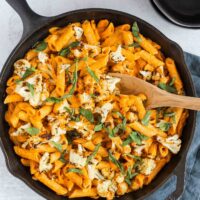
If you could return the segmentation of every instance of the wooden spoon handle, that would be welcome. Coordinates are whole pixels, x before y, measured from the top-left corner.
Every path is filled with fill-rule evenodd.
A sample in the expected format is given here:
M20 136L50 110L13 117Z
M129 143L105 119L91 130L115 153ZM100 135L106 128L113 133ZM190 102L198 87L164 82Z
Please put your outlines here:
M200 111L200 98L184 96L176 95L175 94L163 93L163 94L158 96L159 100L156 102L152 102L151 105L148 106L148 108L165 107L175 107L184 108L192 110L196 110Z

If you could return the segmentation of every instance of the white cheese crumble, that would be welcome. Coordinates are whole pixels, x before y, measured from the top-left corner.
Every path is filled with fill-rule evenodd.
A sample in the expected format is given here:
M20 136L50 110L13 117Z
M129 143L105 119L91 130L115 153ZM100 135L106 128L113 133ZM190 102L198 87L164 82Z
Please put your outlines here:
M78 144L78 151L77 151L81 156L85 150L83 146L80 144Z
M26 132L26 129L31 127L31 124L29 123L26 124L21 126L14 132L10 134L13 136L17 136L21 135Z
M73 50L73 53L75 57L79 58L81 55L81 51L77 49Z
M115 89L116 85L116 84L120 82L120 78L108 76L108 75L104 78L107 78L104 80L106 80L108 89L112 94Z
M105 103L101 108L97 107L96 108L94 112L100 113L102 117L101 122L104 123L107 117L108 113L112 110L113 106L112 104L108 102L109 103Z
M101 50L102 49L98 46L87 44L85 42L84 47L84 49L89 50L91 50L93 55L94 56L98 55Z
M56 135L54 136L49 140L57 143L59 142L61 137L59 136L61 135ZM51 144L51 143L50 142L50 144Z
M20 147L25 148L29 145L33 146L34 144L34 146L39 144L41 142L41 138L38 137L38 136L34 136L29 138L22 144L22 146Z
M156 166L156 164L154 160L152 159L144 158L142 161L142 165L140 167L140 172L143 174L147 175L151 174L151 173Z
M21 77L23 77L24 74L27 69L31 67L31 64L25 59L19 59L21 60L17 60L14 64L14 73Z
M163 138L159 136L157 136L157 141L161 143L161 144L169 149L172 153L176 154L180 151L181 145L181 140L180 140L178 135L177 134L166 138Z
M97 188L97 192L99 195L99 196L103 197L107 197L109 191L113 193L115 193L117 190L116 184L114 183L110 180L106 180L100 183L98 183Z
M83 29L79 27L75 26L74 25L75 36L77 40L81 39L81 38L83 34Z
M119 184L124 182L124 175L121 174L116 177L116 182L119 183Z
M41 158L39 162L39 171L41 172L45 171L49 171L53 166L50 162L49 164L50 156L48 152L45 152Z
M120 44L115 52L111 52L110 54L110 58L116 63L120 62L125 60L125 57L122 55L121 50L122 49L121 46Z
M42 98L43 100L46 99L49 94L47 92L43 91L42 80L42 75L40 74L36 74L36 75L31 77L26 80L19 83L17 85L15 89L16 94L17 93L24 98L24 101L29 101L29 103L33 106L37 106L42 104L41 99ZM26 84L27 83L33 85L34 92L33 95ZM43 92L46 94L44 95L46 96L41 96Z
M141 71L143 70L139 71L139 72L145 79L150 80L152 75L153 74L149 71Z
M60 73L61 73L68 69L71 65L69 64L61 64L60 66L61 68Z
M87 158L85 158L82 156L76 153L72 150L71 150L69 154L69 161L74 164L79 166L83 167L87 164L86 163Z
M39 52L38 55L38 59L41 63L45 64L48 59L48 58L47 54L43 52Z

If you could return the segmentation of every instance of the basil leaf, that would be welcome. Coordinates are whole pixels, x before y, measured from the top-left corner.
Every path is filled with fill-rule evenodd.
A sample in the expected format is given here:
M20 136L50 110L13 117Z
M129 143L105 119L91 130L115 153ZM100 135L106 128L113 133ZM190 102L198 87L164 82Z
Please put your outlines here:
M124 142L123 140L122 146L125 146L133 142L132 141L132 140L129 136Z
M83 173L81 169L75 168L71 168L67 170L67 172L71 172L81 174Z
M80 108L79 111L81 115L85 117L88 121L93 122L94 122L94 117L92 112L88 109Z
M99 81L99 79L93 70L88 66L87 65L87 70L91 77L98 83Z
M140 47L140 44L136 42L132 42L134 43L128 45L128 47Z
M46 102L49 102L58 103L60 102L64 99L60 98L54 97L50 97L46 99Z
M28 87L30 92L33 97L34 95L34 85L29 83L27 83L27 87Z
M132 34L137 38L138 42L141 42L142 40L139 35L139 28L137 24L137 22L134 22L132 26Z
M173 86L176 79L174 76L169 84L169 86Z
M50 141L50 142L58 151L62 152L62 145L61 144L54 141Z
M168 92L173 93L177 93L177 90L175 88L164 83L160 83L159 82L158 87Z
M119 117L123 119L125 117L118 111L113 111L113 113L117 114Z
M160 129L165 132L166 131L168 131L172 124L169 122L164 122L162 121L157 124Z
M124 118L121 125L121 129L124 130L126 129L126 118Z
M95 126L94 129L95 132L101 131L103 128L103 124L99 124Z
M59 55L64 57L65 56L66 56L70 53L71 49L79 46L80 44L80 42L78 41L74 41L76 42L72 42L72 43L67 46L69 47L64 48L60 51L58 53Z
M30 67L32 68L27 68L21 79L15 81L18 83L24 80L29 76L35 72L35 68L34 68Z
M151 115L151 111L147 111L144 117L141 122L142 122L143 125L147 126L149 123Z
M136 160L141 160L141 157L133 155L129 153L123 155L128 156Z
M94 94L91 94L89 95L93 98L94 98L98 97Z
M45 50L47 47L47 43L45 41L41 41L41 42L36 43L33 48L35 48L35 51L38 52Z
M170 117L175 116L175 113L173 112L169 113L164 113L165 118L166 117Z
M130 184L131 186L131 178L132 180L134 176L135 177L137 175L139 174L137 173L132 173L132 169L130 166L127 171L127 176L126 174L125 180L129 186Z
M120 170L124 175L124 168L122 164L114 157L110 151L108 152L109 154L109 160L115 164Z
M67 161L65 158L66 150L64 150L61 154L60 158L59 159L61 162L66 163Z
M30 127L25 130L32 136L36 135L41 131L37 128L33 127Z
M86 165L95 157L101 145L101 143L100 143L96 146L95 147L95 148L92 154L88 157L86 161Z

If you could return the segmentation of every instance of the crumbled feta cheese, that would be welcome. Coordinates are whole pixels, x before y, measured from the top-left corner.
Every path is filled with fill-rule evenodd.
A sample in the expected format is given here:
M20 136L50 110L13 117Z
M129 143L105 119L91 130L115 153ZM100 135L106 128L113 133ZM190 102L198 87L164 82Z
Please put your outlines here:
M21 60L17 60L14 64L14 73L21 77L23 77L24 74L27 69L31 67L31 64L25 59L19 59Z
M102 49L98 46L86 44L84 44L84 48L87 50L91 50L92 51L92 55L94 56L98 55L101 50Z
M29 145L33 146L37 145L41 142L41 138L38 137L38 136L34 136L29 138L22 144L22 146L20 147L25 148Z
M87 167L88 171L88 175L91 180L96 179L101 180L105 179L104 178L101 174L98 169L95 169L95 165L90 165L89 163Z
M116 182L120 184L120 183L124 182L124 176L121 174L116 177Z
M13 136L17 136L21 135L26 132L26 129L31 127L31 124L29 123L26 124L21 126L14 132L10 134Z
M82 156L76 153L72 150L71 149L69 156L69 161L74 164L79 166L83 167L87 164L86 163L87 158L85 158Z
M50 115L49 116L48 114L47 119L49 122L53 122L56 118L54 116Z
M54 166L50 163L49 162L50 156L48 152L45 152L41 158L39 162L39 171L41 172L46 171L48 171Z
M141 71L143 70L139 71L139 72L145 79L150 80L152 75L153 74L149 71Z
M157 136L157 141L161 143L161 144L169 149L172 153L176 154L180 151L181 145L181 140L180 140L178 135L174 135L166 138L163 138L159 136Z
M108 88L108 89L112 94L115 89L116 85L116 84L120 82L120 78L108 76L107 74L106 79L107 84Z
M57 143L59 142L61 137L59 136L61 135L56 135L54 136L49 140Z
M69 64L61 64L60 68L61 67L60 73L61 73L68 69L71 65Z
M48 59L48 58L47 54L43 52L39 52L38 55L38 59L41 63L45 64Z
M142 163L140 167L140 172L143 174L147 175L151 174L151 173L156 166L156 164L154 160L152 159L144 158L142 161Z
M144 150L146 146L144 145L142 145L138 146L138 145L134 147L134 152L138 153L137 154L137 155L141 155L143 150Z
M106 180L100 183L98 183L97 188L97 192L99 195L99 196L103 197L107 197L109 191L115 193L117 190L117 188L115 184L110 180Z
M125 60L125 57L122 55L121 50L122 49L121 46L120 44L115 52L111 52L110 54L110 58L116 63L120 62Z
M101 122L104 123L107 117L108 113L112 110L113 106L112 104L108 102L109 103L105 103L101 108L97 107L96 108L94 112L100 113L102 117Z
M81 156L85 150L83 146L80 144L78 144L78 152Z
M56 120L52 125L51 127L51 131L52 135L62 135L66 133L66 130L62 129L60 126L60 121Z
M29 101L29 103L33 106L37 106L42 104L41 99L41 95L43 91L42 80L42 75L40 74L36 74L36 75L29 78L24 81L21 82L17 84L16 89L15 87L15 92L17 93L24 98L24 101ZM26 83L33 84L34 94L31 94L31 92L26 84ZM47 97L48 93L46 96ZM44 97L43 98L44 100Z
M60 106L58 110L60 114L61 113L67 112L66 111L65 107L69 108L70 107L68 101L65 99Z
M75 36L77 40L81 39L83 33L83 29L79 27L75 26L74 25Z

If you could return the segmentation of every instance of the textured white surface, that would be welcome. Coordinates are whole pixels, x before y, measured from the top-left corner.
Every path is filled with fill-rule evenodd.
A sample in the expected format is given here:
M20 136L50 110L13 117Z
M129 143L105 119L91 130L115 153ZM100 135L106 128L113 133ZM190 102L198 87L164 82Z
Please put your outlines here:
M124 11L130 13L139 17L145 20L155 26L165 34L171 39L177 42L184 50L189 52L200 56L200 44L199 40L200 36L200 30L194 30L182 28L170 23L160 16L154 9L151 4L148 0L79 0L28 0L29 4L34 11L42 15L49 16L57 15L68 11L83 8L96 7L105 8L109 8ZM12 50L19 40L21 36L23 27L21 21L19 17L15 12L4 0L0 0L0 25L1 29L0 34L0 70L9 54ZM6 168L4 158L2 153L0 150L0 200L42 200L43 198L38 195L30 189L22 182L11 175Z

